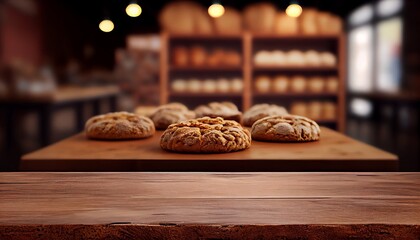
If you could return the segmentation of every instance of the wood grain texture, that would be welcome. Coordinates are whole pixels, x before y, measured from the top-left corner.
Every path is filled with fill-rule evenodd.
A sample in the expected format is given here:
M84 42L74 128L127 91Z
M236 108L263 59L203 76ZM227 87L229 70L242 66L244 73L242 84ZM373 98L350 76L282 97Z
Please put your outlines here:
M86 239L90 238L111 239L296 239L420 239L420 173L213 173L209 174L201 173L0 173L0 239Z
M300 143L272 143L253 141L250 149L234 153L220 154L183 154L166 152L160 148L159 143L162 132L158 131L152 138L140 140L124 141L100 141L88 140L83 134L79 134L45 148L23 156L21 163L21 170L50 171L128 171L132 170L155 171L393 171L397 170L398 160L396 156L363 143L359 142L327 128L321 128L321 140L316 142Z

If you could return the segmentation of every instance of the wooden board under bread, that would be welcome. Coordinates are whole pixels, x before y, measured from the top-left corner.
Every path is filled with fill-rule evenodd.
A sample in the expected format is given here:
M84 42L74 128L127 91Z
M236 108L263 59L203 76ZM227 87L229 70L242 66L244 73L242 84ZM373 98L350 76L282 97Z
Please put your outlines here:
M220 154L183 154L164 151L160 147L159 143L162 132L158 130L152 138L140 140L120 141L108 141L88 140L83 133L71 137L47 147L23 156L21 163L21 170L38 171L396 171L398 167L398 158L394 155L350 138L328 128L321 128L321 140L316 142L298 143L275 143L252 141L251 148L243 151Z

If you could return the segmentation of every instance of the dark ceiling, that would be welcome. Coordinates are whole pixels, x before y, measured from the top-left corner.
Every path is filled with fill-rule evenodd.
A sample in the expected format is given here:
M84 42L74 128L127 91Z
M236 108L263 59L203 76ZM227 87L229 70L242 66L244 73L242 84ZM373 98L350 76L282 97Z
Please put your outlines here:
M128 17L125 12L126 7L132 0L40 0L45 39L45 52L52 59L60 64L64 64L70 58L80 59L87 68L98 67L104 67L109 68L113 66L114 56L114 49L125 46L125 40L127 35L137 33L158 33L160 29L157 17L164 5L172 1L164 0L151 0L147 1L137 0L137 3L142 7L143 11L140 17L134 18ZM297 0L303 7L308 6L315 7L321 10L328 11L339 15L345 18L351 11L365 3L372 1L370 0ZM222 0L222 4L233 7L237 9L242 9L251 3L262 2L253 0ZM109 18L115 23L115 29L110 33L104 33L99 30L98 23L105 18ZM87 46L92 47L95 52L94 56L89 61L83 58L83 50ZM278 0L276 1L268 1L275 4L280 9L285 9L291 0ZM211 0L196 1L206 7L212 4Z
M164 0L143 1L139 0L136 2L142 7L143 11L140 17L136 18L130 18L125 13L125 8L132 0L65 0L58 2L64 7L75 15L82 17L88 23L97 24L105 17L109 17L114 21L116 28L116 32L123 34L127 34L135 32L159 32L159 27L157 17L163 6L172 1ZM335 13L343 17L345 17L353 10L359 6L370 1L368 0L301 0L297 1L304 7L309 6L315 7L319 9ZM233 7L237 9L242 9L249 4L262 1L248 0L222 0L222 4ZM275 4L280 9L285 9L290 2L289 0L278 0L276 1L268 1ZM200 0L199 3L205 7L209 6L214 1L208 0Z

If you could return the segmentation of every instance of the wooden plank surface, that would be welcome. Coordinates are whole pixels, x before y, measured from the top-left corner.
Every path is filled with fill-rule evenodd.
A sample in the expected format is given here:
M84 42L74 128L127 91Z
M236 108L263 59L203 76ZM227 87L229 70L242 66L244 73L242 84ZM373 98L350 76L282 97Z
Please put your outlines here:
M83 133L74 136L42 149L23 156L21 163L21 169L30 171L34 170L41 171L125 171L134 170L157 171L305 171L309 170L316 171L393 171L397 170L398 161L397 156L352 139L330 129L322 128L321 140L316 142L300 143L272 143L253 141L250 149L234 153L220 154L183 154L167 152L160 148L159 143L162 132L158 132L151 138L141 140L123 141L96 141L86 139Z
M296 235L306 236L312 239L348 239L349 235L353 239L418 239L420 235L420 173L218 173L24 173L0 173L0 239L13 239L9 236L18 236L20 230L30 233L34 233L44 239L50 234L74 236L80 234L100 236L105 232L117 234L116 238L149 237L166 233L186 239L296 239ZM162 235L162 239L176 239ZM239 233L249 237L238 238Z
M53 93L42 96L33 96L13 98L4 99L0 99L0 102L11 103L54 103L58 104L79 101L83 101L111 96L116 96L121 92L117 86L91 86L87 87L73 86L59 86Z

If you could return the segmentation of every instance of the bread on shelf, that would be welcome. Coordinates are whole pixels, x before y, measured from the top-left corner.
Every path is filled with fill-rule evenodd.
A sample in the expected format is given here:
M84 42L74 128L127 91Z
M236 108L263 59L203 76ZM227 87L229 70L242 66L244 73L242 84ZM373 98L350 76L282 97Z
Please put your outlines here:
M279 75L274 77L272 84L273 85L272 88L275 93L286 93L289 89L289 79L287 76Z
M305 52L304 51L305 65L308 66L320 66L321 64L321 60L318 51L313 50L309 50Z
M187 83L187 91L191 93L198 93L202 92L202 82L200 80L196 79L190 79Z
M242 16L240 12L233 8L229 7L225 7L225 12L222 16L217 18L213 18L215 32L219 34L228 35L236 34L240 34L242 31L243 26L242 25Z
M271 91L271 79L270 77L265 75L261 75L261 76L256 77L255 82L255 87L257 91L258 92L263 93L267 93Z
M325 85L325 81L322 77L317 76L309 78L308 83L308 91L314 93L322 93L324 90Z
M317 18L317 10L313 8L305 8L300 17L299 16L300 21L300 25L301 33L305 35L315 35L319 33L318 29Z
M294 35L298 34L299 30L299 25L298 18L290 17L286 14L283 12L278 12L275 17L274 28L273 32L276 34L281 35Z
M199 46L193 46L190 50L190 63L194 66L204 66L206 63L207 59L207 55L206 51L203 47Z
M291 78L290 83L290 90L293 92L298 93L302 93L306 91L307 83L306 77L302 76L295 76Z
M215 93L216 91L217 85L215 80L211 79L207 79L203 81L202 90L202 92L207 93Z
M188 66L189 62L189 55L188 50L186 47L176 46L178 47L174 47L172 51L172 63L176 66Z
M262 50L255 53L253 60L255 65L262 66L266 65L270 65L272 61L271 54L271 52L264 50Z
M221 78L217 80L217 92L222 93L227 93L231 92L231 85L229 81L225 78Z
M177 79L175 80L171 83L171 87L174 92L176 92L180 93L185 92L187 91L187 87L188 83L186 80L181 79Z
M308 112L307 111L307 104L304 102L295 102L291 104L290 109L290 113L296 115L303 116L307 116Z
M235 78L231 80L231 91L234 93L241 93L243 90L243 80L239 78Z
M243 14L244 22L247 30L254 33L260 33L265 34L272 33L276 15L277 11L276 7L270 3L264 2L262 3L257 3L249 5L244 9Z
M338 91L338 84L339 82L337 77L333 76L332 77L328 77L326 80L326 85L325 87L327 92L332 93L337 93Z
M324 102L323 105L323 119L329 120L333 120L337 118L336 105L335 103L331 102Z
M322 119L323 113L323 106L321 102L317 101L312 101L308 103L307 112L307 117L318 120L321 119Z
M302 51L298 50L292 50L288 52L287 53L287 65L290 66L304 66L305 64L305 56Z
M329 52L320 52L319 55L321 63L321 65L328 67L332 67L336 66L337 62L336 56L333 53Z

